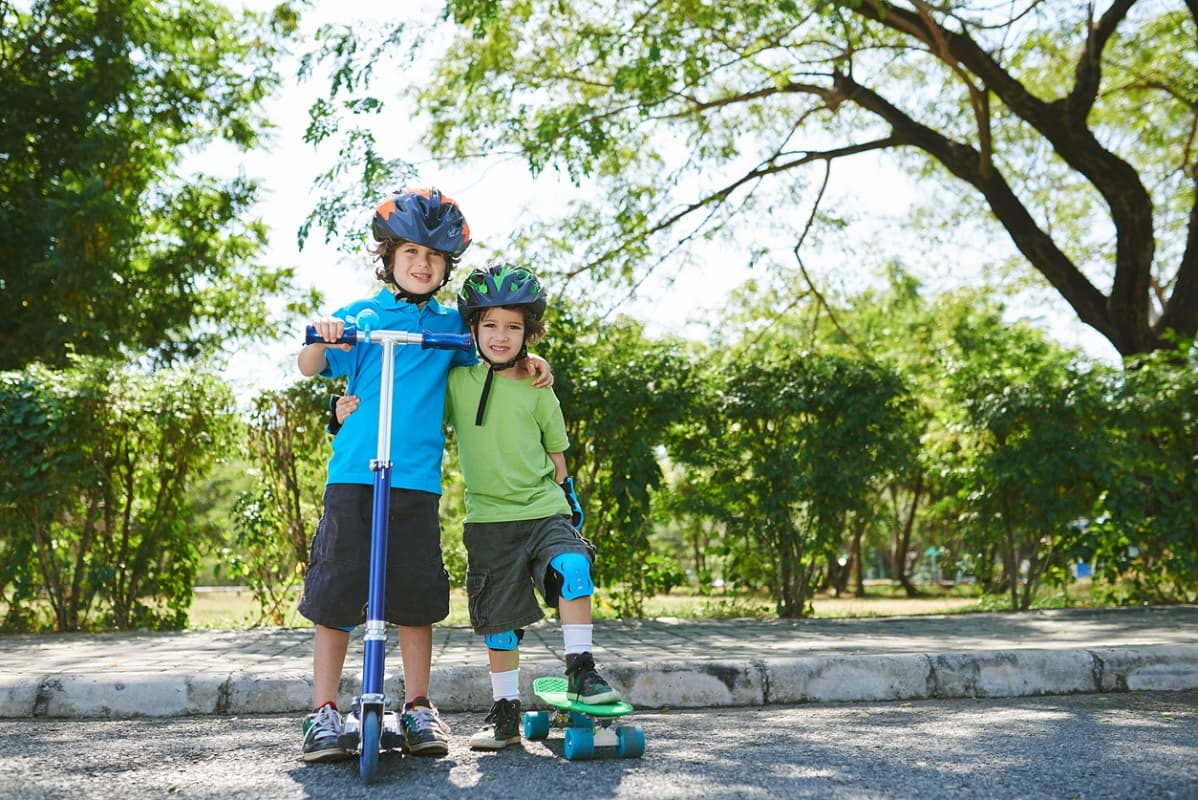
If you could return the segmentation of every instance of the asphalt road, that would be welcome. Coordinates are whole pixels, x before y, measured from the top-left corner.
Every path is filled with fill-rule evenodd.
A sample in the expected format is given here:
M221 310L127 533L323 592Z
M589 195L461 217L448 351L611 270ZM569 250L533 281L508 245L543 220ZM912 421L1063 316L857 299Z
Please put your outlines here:
M734 709L638 712L635 719L646 731L647 749L643 759L568 762L561 756L561 734L496 753L472 753L465 740L481 722L482 713L447 715L455 734L450 756L441 759L382 757L377 782L365 788L358 779L356 762L306 766L299 757L299 719L293 716L199 717L118 721L0 720L0 798L44 799L251 798L367 798L517 798L521 800L604 798L1009 798L1198 798L1198 691L1166 693L1145 692L1024 698L738 708Z

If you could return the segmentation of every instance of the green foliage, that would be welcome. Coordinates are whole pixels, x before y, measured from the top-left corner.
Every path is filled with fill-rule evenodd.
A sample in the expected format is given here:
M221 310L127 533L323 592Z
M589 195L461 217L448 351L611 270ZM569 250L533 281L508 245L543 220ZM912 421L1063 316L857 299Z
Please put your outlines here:
M645 597L680 580L677 568L662 559L651 569L644 568L651 555L651 504L663 477L657 452L670 427L686 417L695 388L694 369L679 342L647 340L638 325L624 321L601 325L558 312L551 316L551 334L539 349L553 366L556 379L555 390L560 399L572 448L565 454L587 517L585 533L598 547L597 580L603 585L617 588L612 599L620 615L639 616Z
M374 88L370 82L389 54L397 53L407 32L402 22L389 30L334 23L322 26L315 34L315 48L302 56L299 77L307 81L327 67L329 86L327 95L317 99L309 109L309 123L303 141L316 147L329 142L338 144L338 160L316 177L316 202L296 235L301 250L316 228L325 243L336 243L343 252L360 253L365 243L366 230L357 218L362 208L371 207L384 191L400 188L417 175L414 166L402 157L387 157L374 131L360 120L382 113L389 106L373 90L391 92L392 84ZM408 65L395 68L402 72Z
M743 230L765 251L794 247L797 212L825 199L811 170L866 152L883 152L926 182L925 234L981 228L996 250L1014 244L1024 272L1059 294L1085 322L1126 356L1168 346L1170 330L1191 336L1198 332L1198 259L1185 243L1194 205L1194 134L1198 65L1193 55L1198 10L1162 4L1113 3L1099 16L1089 5L1022 2L1002 13L985 3L752 2L725 4L687 0L495 3L478 0L447 0L440 27L404 38L390 51L351 47L340 37L325 52L375 54L346 81L338 69L320 120L340 93L346 106L332 112L347 120L359 115L371 76L431 72L407 84L412 105L426 114L424 143L434 160L454 161L515 152L534 175L551 169L588 188L591 201L571 204L559 219L533 221L512 237L530 253L560 252L562 272L587 275L597 291L614 281L637 286L648 266L714 236ZM817 228L832 228L852 207L810 215ZM947 256L982 249L946 242ZM346 171L357 170L357 151L344 152ZM910 241L897 230L891 253ZM869 192L837 185L849 199Z
M867 516L871 498L891 473L902 468L915 451L902 422L908 400L904 384L893 371L861 360L789 349L782 345L773 353L761 351L756 361L746 361L743 354L714 379L706 406L673 443L670 456L694 470L690 481L703 480L712 511L718 515L739 555L736 572L767 577L780 616L803 617L827 561L837 555L850 516Z
M302 380L282 390L264 392L255 399L248 426L247 454L257 486L240 495L233 510L233 546L227 551L228 575L249 587L259 608L260 618L282 625L293 599L291 591L302 582L308 558L308 544L322 512L322 499L329 449L329 436L325 428L331 394L337 391L325 381Z
M1155 354L1130 365L1114 395L1112 406L1117 423L1112 432L1120 449L1117 469L1101 504L1100 513L1088 529L1087 543L1112 592L1117 588L1125 602L1198 602L1198 346L1189 341L1173 352Z
M35 363L22 372L0 373L0 448L14 467L0 481L0 505L7 532L2 544L5 565L0 585L8 611L3 627L27 630L48 623L39 618L38 594L44 595L53 613L52 626L60 632L93 628L183 628L199 558L209 545L193 524L189 492L232 444L234 428L231 392L216 377L194 370L161 371L151 378L101 360L76 360L69 369L53 371Z
M993 345L1009 345L1003 352L999 347L974 352L974 358L957 365L948 384L960 416L958 444L962 445L953 461L960 509L970 517L974 540L983 550L994 547L1002 554L1003 574L1012 609L1028 609L1043 578L1059 586L1069 579L1068 566L1082 555L1080 525L1092 512L1105 487L1111 483L1115 457L1107 408L1106 382L1101 372L1080 372L1071 365L1045 358L1043 336L1014 326L987 340Z
M284 5L272 15L233 16L224 4L209 1L158 3L137 0L12 3L0 0L0 72L0 256L0 313L7 322L0 336L0 368L13 370L35 360L64 367L69 352L110 357L151 351L164 363L217 351L240 326L255 335L269 316L266 300L284 290L292 271L257 263L265 246L266 226L248 216L257 195L256 185L243 178L224 180L183 173L185 159L215 141L250 149L270 127L261 103L277 89L277 43L295 27L294 15Z

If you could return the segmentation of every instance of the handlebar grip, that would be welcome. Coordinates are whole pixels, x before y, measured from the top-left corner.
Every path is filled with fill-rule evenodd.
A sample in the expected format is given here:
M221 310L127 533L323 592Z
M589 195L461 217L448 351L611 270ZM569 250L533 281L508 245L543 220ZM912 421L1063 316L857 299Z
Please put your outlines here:
M308 325L305 332L305 344L314 344L318 343L331 344L356 344L358 331L356 326L352 325L346 325L340 338L331 342L324 339L317 334L314 326Z
M473 346L473 339L470 333L462 334L441 333L423 332L421 344L423 350L431 348L449 350L454 349L468 352Z

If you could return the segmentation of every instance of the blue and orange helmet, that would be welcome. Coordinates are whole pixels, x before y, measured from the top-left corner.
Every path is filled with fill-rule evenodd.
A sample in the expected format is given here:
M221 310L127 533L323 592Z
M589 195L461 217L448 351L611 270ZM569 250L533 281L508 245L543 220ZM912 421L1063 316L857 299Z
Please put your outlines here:
M409 241L444 253L455 260L463 254L471 242L469 226L457 202L433 188L413 188L394 193L378 205L372 221L372 237L381 244L402 241Z

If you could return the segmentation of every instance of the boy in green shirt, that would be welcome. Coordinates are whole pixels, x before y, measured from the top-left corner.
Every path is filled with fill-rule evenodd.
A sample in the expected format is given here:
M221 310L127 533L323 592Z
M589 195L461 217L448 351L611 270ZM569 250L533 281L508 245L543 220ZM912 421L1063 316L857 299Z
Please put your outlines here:
M600 704L618 701L619 696L596 670L592 655L591 578L593 547L577 532L573 518L581 524L581 510L574 496L563 453L569 444L558 400L552 390L532 388L526 348L545 334L546 293L529 269L500 263L471 273L459 294L458 309L474 336L482 363L450 370L446 414L456 435L465 485L466 518L462 537L468 553L467 592L472 627L486 639L494 701L483 728L470 739L472 749L499 749L520 741L519 644L524 628L545 616L534 593L534 586L547 605L558 608L564 635L569 692L584 703Z

